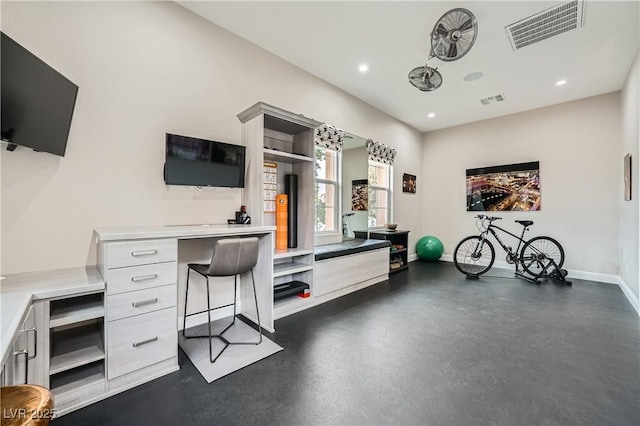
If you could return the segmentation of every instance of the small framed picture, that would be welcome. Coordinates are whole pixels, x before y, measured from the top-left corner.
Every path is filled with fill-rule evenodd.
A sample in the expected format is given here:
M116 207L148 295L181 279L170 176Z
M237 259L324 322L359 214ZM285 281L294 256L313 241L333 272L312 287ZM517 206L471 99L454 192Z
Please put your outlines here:
M405 173L403 175L403 179L402 184L403 192L410 193L416 193L416 177L417 176Z
M364 211L368 210L368 179L362 180L352 180L352 204L351 209L354 211Z

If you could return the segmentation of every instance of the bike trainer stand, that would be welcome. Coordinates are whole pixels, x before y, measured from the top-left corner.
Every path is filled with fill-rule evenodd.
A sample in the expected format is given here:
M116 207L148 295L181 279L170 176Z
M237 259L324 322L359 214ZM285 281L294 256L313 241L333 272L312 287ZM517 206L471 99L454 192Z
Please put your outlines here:
M533 277L528 276L516 269L515 275L518 277L534 283L539 285L541 283L540 278L549 278L557 282L562 282L571 287L573 282L566 280L567 271L559 267L554 260L548 258L547 260L549 261L543 269L538 274ZM549 273L546 271L553 265L553 270Z

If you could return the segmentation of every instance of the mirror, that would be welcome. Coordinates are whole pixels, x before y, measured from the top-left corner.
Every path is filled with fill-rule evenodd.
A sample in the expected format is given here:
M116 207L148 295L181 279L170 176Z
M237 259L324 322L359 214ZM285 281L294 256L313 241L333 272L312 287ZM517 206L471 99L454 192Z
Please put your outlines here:
M368 177L368 154L366 146L366 139L356 135L345 132L342 159L342 181L343 185L342 198L342 225L343 239L354 238L353 230L360 231L366 231L368 226L368 213L366 204L367 198L367 188L366 184Z

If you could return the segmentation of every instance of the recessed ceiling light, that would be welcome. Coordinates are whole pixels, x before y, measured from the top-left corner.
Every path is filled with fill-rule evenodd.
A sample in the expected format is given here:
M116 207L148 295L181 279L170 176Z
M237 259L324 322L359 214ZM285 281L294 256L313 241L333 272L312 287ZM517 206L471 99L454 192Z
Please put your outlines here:
M364 73L368 72L369 68L367 64L364 63L359 65L358 69L360 73Z
M556 86L561 86L565 84L566 84L566 80L560 80L556 82Z
M429 113L428 115L428 118L434 118L436 114L432 112L433 113Z
M483 72L478 72L473 72L466 75L463 78L464 81L474 81L479 79L483 76Z

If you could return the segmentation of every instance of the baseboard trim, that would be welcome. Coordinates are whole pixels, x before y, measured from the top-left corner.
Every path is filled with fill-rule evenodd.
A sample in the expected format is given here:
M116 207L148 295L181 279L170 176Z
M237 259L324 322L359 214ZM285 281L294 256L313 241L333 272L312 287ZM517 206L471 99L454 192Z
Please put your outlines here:
M567 277L584 280L618 285L640 317L640 301L621 277L617 275L575 270L567 270ZM500 269L512 269L514 266L502 261L496 261L493 266ZM442 255L441 260L448 262L453 262L453 255Z
M638 314L640 317L640 301L638 297L637 298L626 282L619 276L619 280L618 284L622 291Z
M620 284L620 277L617 275L575 270L567 270L568 277L582 280L593 281L611 284ZM509 269L513 270L514 266L504 261L495 261L492 267L500 269ZM442 255L441 260L449 262L453 262L453 255Z

